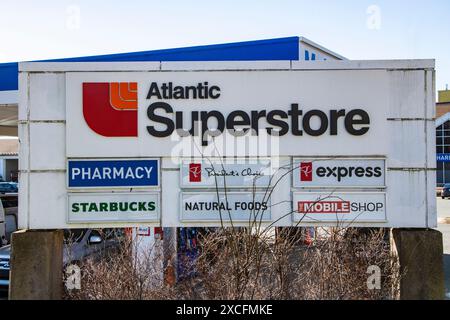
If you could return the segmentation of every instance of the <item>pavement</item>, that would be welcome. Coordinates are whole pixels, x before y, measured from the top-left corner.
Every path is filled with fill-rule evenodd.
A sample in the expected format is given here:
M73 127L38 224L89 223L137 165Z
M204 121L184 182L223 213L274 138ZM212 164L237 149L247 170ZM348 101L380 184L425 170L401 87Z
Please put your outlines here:
M446 291L446 299L450 301L450 199L441 199L440 196L437 200L438 227L437 229L443 234L444 256L445 283Z

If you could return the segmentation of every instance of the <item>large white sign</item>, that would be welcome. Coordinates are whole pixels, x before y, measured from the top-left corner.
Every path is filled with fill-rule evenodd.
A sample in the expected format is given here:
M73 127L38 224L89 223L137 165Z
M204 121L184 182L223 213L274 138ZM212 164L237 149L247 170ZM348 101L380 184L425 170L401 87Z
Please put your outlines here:
M215 192L184 192L180 194L180 203L181 221L186 222L231 222L229 221L244 223L260 222L261 221L266 222L271 220L271 211L270 200L267 193L263 192L258 193L246 192L219 192L219 194Z
M269 188L271 184L271 178L273 174L271 162L268 158L264 160L255 158L251 159L203 159L183 160L181 167L180 177L181 179L180 183L181 188L241 188L246 187L250 188L254 187Z
M357 221L360 222L378 222L386 220L386 202L384 193L356 192L352 193L334 192L319 192L315 193L309 192L295 192L293 196L293 218L295 222L324 222L328 221L337 222L345 222L349 223Z
M155 222L159 221L160 205L158 193L68 193L68 223L97 222Z
M294 159L293 164L294 168L293 175L293 186L297 188L324 187L368 187L385 188L385 159L303 159Z
M402 61L235 62L23 63L19 67L19 138L21 144L19 158L19 227L26 229L54 229L95 227L139 227L220 226L220 219L231 215L235 226L245 226L251 217L253 201L270 203L262 215L263 224L284 227L296 225L329 225L343 220L352 226L377 227L432 228L437 225L435 188L436 174L435 139L434 60L406 60ZM198 172L206 168L208 159L256 159L261 161L250 166L225 164L221 170ZM268 199L259 198L269 177L264 174L255 184L257 195L253 200L252 176L264 168L269 159L274 171ZM145 207L146 202L156 202L155 210ZM217 187L221 195L219 200L213 189ZM120 213L118 203L127 203ZM334 197L327 205L325 195ZM303 213L307 207L306 219L299 218ZM230 198L223 199L224 188ZM222 175L226 177L226 185L221 183Z

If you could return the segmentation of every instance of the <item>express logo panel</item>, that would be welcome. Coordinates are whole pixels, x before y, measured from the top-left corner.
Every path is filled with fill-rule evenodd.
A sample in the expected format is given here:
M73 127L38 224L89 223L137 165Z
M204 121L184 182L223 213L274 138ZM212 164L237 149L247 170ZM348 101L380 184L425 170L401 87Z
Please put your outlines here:
M301 182L311 182L314 180L320 180L321 178L334 180L340 183L345 180L348 180L354 178L359 178L363 179L369 178L376 179L382 177L383 173L383 169L381 166L361 165L345 165L341 166L315 165L313 168L313 162L301 162L299 166L299 173Z
M137 82L113 82L109 83L101 82L89 82L82 84L83 96L83 116L88 126L95 132L100 135L107 137L138 137L138 117Z
M300 180L303 181L312 181L313 171L313 166L312 162L302 162L300 165Z

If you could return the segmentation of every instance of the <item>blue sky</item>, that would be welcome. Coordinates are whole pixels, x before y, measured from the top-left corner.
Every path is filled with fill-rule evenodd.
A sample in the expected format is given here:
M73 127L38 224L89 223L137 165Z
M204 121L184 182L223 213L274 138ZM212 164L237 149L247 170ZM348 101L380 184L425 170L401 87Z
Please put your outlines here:
M0 0L0 62L55 58L147 50L292 36L304 36L350 59L394 59L435 58L437 69L437 89L443 89L450 80L450 0L411 1L399 0L368 1L364 0L339 0L303 1L275 0L181 1L166 1L65 0Z

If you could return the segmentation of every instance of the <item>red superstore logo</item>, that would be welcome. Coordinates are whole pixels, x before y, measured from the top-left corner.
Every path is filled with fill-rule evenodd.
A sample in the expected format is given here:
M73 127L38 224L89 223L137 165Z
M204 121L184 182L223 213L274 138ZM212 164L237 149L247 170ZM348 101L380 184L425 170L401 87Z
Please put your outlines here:
M312 214L323 213L327 214L344 213L351 213L351 203L348 201L298 201L298 212L305 214Z
M201 182L201 173L202 167L201 169L201 164L191 163L189 165L189 182Z
M95 132L100 135L108 137L138 137L138 115L137 82L113 82L109 83L99 82L97 83L83 83L83 116L88 126Z
M303 181L312 181L313 171L313 166L312 162L301 162L300 167L300 180Z

